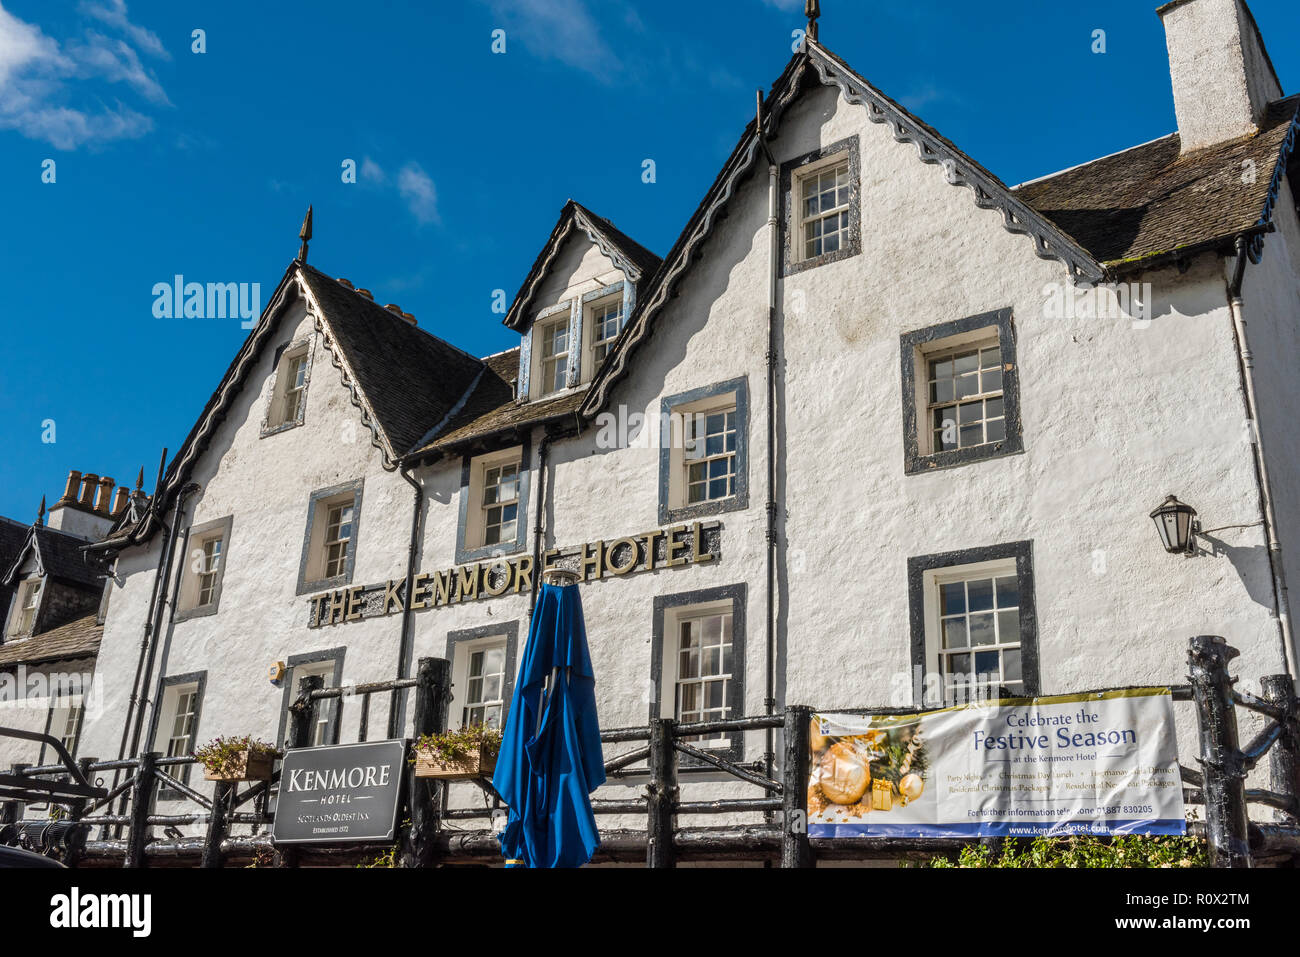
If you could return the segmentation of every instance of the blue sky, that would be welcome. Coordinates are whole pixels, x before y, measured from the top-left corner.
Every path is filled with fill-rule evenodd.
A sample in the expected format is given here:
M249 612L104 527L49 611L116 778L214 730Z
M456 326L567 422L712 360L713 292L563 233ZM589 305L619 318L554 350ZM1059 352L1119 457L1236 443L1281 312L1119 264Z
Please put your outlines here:
M153 287L180 272L188 281L260 283L264 302L298 249L297 231L308 203L316 207L311 263L415 314L422 326L479 355L516 344L491 308L494 289L513 295L568 197L581 201L660 254L666 253L752 114L755 88L771 86L791 55L791 32L802 26L802 0L447 0L434 4L132 0L0 0L0 312L5 350L0 406L0 514L31 521L42 493L56 499L70 468L131 480L143 464L149 488L162 446L176 451L246 334L238 319L155 319ZM1093 0L1087 3L822 0L821 41L1010 184L1163 136L1175 127L1163 36L1154 0ZM1300 43L1294 42L1294 0L1254 0L1251 4L1287 92L1300 83ZM358 164L357 183L341 182L346 159ZM643 160L656 161L656 183L642 182ZM505 29L506 53L491 52L495 29ZM1097 29L1106 30L1106 53L1091 52ZM205 53L192 52L195 29L204 30ZM54 183L41 182L46 160L54 160Z

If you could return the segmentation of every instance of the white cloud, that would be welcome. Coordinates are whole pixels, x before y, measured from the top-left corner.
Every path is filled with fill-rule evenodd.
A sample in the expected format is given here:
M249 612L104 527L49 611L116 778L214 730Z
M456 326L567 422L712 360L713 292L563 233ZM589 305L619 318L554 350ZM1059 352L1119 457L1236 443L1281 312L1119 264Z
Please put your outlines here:
M398 174L397 180L399 193L416 219L421 223L438 222L438 217L436 188L432 180L419 164L412 161L403 166Z
M71 150L81 145L142 136L153 128L153 119L119 100L105 106L102 91L87 92L87 80L123 85L153 105L171 105L156 77L142 62L137 47L148 55L168 57L156 35L129 22L124 0L105 0L99 3L82 3L81 13L125 34L128 39L112 38L92 29L85 29L83 38L71 40L62 45L34 24L23 22L0 6L0 129L14 129L28 138L45 141L58 149ZM95 103L94 107L82 108L81 99Z
M360 167L360 177L362 181L375 185L383 185L387 179L385 172L379 164L368 156L365 156Z
M151 55L167 60L172 59L156 34L129 21L125 0L107 0L101 4L87 1L80 4L79 11L116 29L128 36L133 44Z
M620 70L620 61L604 41L598 24L583 0L485 0L497 22L507 31L507 42L519 41L533 54L549 59L554 59L602 78Z

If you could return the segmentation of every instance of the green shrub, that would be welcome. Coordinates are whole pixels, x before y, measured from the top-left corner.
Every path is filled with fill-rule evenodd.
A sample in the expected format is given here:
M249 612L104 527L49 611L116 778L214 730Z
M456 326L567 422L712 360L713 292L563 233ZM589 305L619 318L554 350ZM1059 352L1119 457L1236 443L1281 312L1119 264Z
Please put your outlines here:
M1031 843L1019 842L1009 838L999 847L983 844L970 844L962 848L955 862L947 857L936 857L928 863L932 868L1166 868L1209 867L1209 857L1204 841L1190 837L1126 836L1106 840L1077 836L1068 838L1036 838Z

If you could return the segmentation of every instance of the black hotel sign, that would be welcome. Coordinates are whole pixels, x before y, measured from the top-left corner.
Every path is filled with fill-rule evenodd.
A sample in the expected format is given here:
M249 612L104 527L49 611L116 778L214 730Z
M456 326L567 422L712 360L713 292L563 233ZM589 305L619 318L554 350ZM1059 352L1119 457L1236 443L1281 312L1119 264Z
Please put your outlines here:
M392 740L288 750L283 760L272 834L275 844L362 842L391 842L395 839L397 814L404 771L405 741Z

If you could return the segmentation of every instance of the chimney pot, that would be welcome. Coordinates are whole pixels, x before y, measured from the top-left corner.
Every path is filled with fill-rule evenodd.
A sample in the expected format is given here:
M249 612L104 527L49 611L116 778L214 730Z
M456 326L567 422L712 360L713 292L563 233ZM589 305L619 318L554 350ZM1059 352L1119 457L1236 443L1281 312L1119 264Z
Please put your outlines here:
M115 518L119 516L127 506L129 501L129 494L128 489L124 486L120 486L116 488L116 493L112 508L111 516Z
M67 482L63 496L56 503L56 505L68 504L76 501L79 493L82 475L80 471L74 470L70 470L68 476Z
M84 473L82 479L82 484L79 502L80 505L87 510L93 510L95 496L98 486L99 476L93 473Z
M100 514L107 517L111 515L111 502L112 494L115 483L114 479L107 477L101 477L99 481L99 487L98 496L96 504L96 511Z

